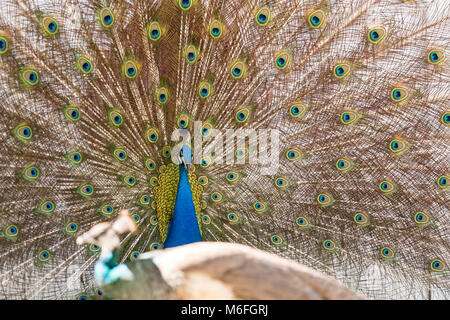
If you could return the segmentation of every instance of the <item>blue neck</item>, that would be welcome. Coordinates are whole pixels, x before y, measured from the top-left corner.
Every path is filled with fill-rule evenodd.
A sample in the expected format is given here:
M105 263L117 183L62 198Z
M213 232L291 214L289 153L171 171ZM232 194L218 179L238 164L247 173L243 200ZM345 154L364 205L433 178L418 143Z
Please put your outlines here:
M164 244L164 248L174 247L195 242L202 241L197 218L195 210L191 188L189 183L187 171L183 165L179 165L179 181L176 202L175 201L174 215L169 225L167 237Z

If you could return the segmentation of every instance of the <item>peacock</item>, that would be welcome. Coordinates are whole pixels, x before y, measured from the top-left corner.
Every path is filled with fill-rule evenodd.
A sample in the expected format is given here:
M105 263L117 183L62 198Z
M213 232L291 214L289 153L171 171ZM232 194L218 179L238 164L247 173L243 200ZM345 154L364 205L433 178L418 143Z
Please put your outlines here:
M450 79L448 60L450 37L450 6L444 1L426 0L4 0L0 6L0 299L104 299L118 290L137 299L146 294L154 298L174 298L170 285L158 278L175 279L180 270L207 268L212 276L234 256L262 262L254 268L235 262L227 281L241 284L243 274L260 283L272 283L281 298L302 278L314 288L335 286L342 297L365 297L373 299L450 299L449 263L450 259L449 165ZM203 282L194 275L185 290L195 299L196 284ZM139 286L127 287L126 279L139 279ZM267 281L271 269L281 281ZM204 254L217 257L210 265ZM308 269L312 276L296 278Z

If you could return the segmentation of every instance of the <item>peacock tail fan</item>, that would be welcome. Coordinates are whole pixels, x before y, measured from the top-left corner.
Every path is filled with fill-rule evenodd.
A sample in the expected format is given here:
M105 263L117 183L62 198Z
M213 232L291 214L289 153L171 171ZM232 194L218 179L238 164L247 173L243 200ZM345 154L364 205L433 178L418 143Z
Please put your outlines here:
M171 164L177 142L172 140L173 131L185 129L192 134L198 128L204 145L213 151L196 158L189 177L203 240L237 242L281 255L332 276L349 287L371 298L449 298L449 211L448 202L450 93L448 60L450 37L449 7L438 1L374 0L274 1L172 0L164 1L130 0L65 1L5 0L0 6L0 299L69 299L105 296L94 282L93 267L101 248L97 245L77 246L75 237L99 222L111 221L121 209L129 209L139 231L122 236L119 263L136 259L141 252L162 249L176 194L178 170ZM224 136L228 129L247 144L214 144L213 136ZM280 143L272 145L264 167L254 158L264 159L264 147L273 139ZM232 164L224 159L223 154L231 154Z

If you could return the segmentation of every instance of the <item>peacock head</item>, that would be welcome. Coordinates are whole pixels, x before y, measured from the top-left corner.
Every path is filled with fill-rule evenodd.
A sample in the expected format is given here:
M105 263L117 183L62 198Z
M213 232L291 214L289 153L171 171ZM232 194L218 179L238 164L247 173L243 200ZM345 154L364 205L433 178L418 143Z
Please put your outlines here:
M182 163L183 164L185 168L188 173L190 172L190 167L192 163L193 157L191 148L187 145L183 145L181 149L180 150L179 159L181 164Z

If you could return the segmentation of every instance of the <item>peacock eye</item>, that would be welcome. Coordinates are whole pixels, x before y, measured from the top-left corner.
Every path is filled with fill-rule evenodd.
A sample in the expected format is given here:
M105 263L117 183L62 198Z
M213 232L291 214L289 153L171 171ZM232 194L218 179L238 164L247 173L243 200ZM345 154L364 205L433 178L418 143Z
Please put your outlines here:
M247 66L244 61L240 60L236 60L235 62L231 64L231 69L230 67L232 77L235 79L241 79L245 76L246 72Z
M29 165L22 170L22 177L26 180L32 182L36 181L39 177L40 176L40 172L38 168L37 167L33 165Z
M329 251L333 251L336 247L335 243L333 242L335 241L329 240L324 240L322 244L325 249Z
M268 25L271 18L271 13L272 15L270 8L266 6L259 8L256 12L255 16L257 24L261 26L265 26Z
M155 41L159 40L161 38L162 34L162 30L161 25L156 21L152 21L154 22L150 22L147 27L147 34L150 40Z
M434 64L439 64L444 61L444 51L440 49L433 49L429 51L427 57L429 63Z
M282 236L277 234L270 236L270 239L272 243L273 244L277 246L279 246L283 244L283 240L284 241Z
M326 207L331 205L334 203L334 199L332 195L328 193L322 193L318 195L316 199L317 199L317 201L322 207Z
M444 270L445 266L446 265L444 261L439 259L435 259L430 262L431 269L432 271L439 272Z
M379 183L379 190L384 194L389 194L393 193L397 191L397 187L392 181L388 180L384 180Z
M389 260L393 259L395 255L395 253L392 249L388 247L385 247L380 250L380 252L382 257Z
M137 77L140 67L136 60L128 59L123 62L122 69L123 74L129 79L134 79Z
M351 74L352 70L352 65L349 63L343 63L336 65L334 68L334 76L339 79L345 78L349 76Z
M192 6L192 1L190 0L178 0L179 5L182 10L189 10Z
M46 17L42 19L42 29L45 35L50 36L56 34L58 31L58 25L55 19L54 19L50 17Z
M90 58L87 56L84 55L77 58L77 67L79 71L83 74L87 74L91 73L92 69L92 64Z
M80 185L77 189L78 194L79 194L84 197L89 199L94 193L94 189L93 185L89 184L82 184L84 185Z
M188 63L192 64L196 62L197 61L198 53L198 49L192 44L188 46L185 51L185 55L188 62Z
M304 228L309 226L309 222L307 218L302 216L296 218L296 223L300 228Z
M8 42L7 38L3 36L0 33L0 55L6 53L8 49Z
M308 22L310 27L314 29L320 28L321 27L325 24L326 18L326 13L321 9L317 9L311 11L308 16Z
M41 262L45 262L49 261L50 257L51 256L49 251L47 250L43 250L38 253L38 260Z
M78 229L78 224L74 222L71 222L67 223L64 229L64 232L66 235L73 236L77 233Z
M12 131L13 135L20 141L26 144L27 143L31 140L33 136L33 132L31 128L31 127L24 123L22 123L15 127Z
M35 87L39 82L39 77L38 73L34 68L30 67L24 67L19 73L19 77L23 84L28 87L31 88Z
M218 39L222 36L223 24L218 20L213 20L210 24L209 28L211 37L214 39Z
M437 181L437 182L439 186L440 187L446 189L444 188L448 188L448 178L445 174L444 176L439 177Z
M114 24L115 17L111 9L107 8L102 8L99 12L98 16L100 23L103 27L108 29L112 27Z
M371 29L370 29L368 33L368 39L370 43L377 44L383 42L387 34L387 32L385 28L383 27L376 27Z

